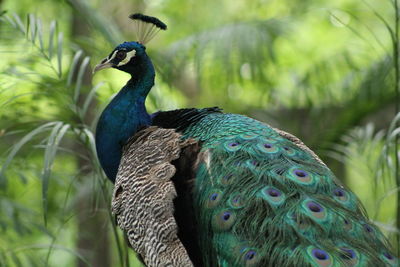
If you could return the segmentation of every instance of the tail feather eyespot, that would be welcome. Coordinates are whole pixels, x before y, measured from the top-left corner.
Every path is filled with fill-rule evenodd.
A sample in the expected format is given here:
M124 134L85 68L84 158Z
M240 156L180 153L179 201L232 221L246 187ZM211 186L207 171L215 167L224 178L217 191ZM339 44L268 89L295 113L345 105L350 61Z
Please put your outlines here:
M285 200L286 198L285 194L280 190L274 187L270 186L265 186L267 187L262 188L259 194L259 195L271 205L274 207L281 205Z
M236 220L236 215L233 211L229 210L223 210L225 211L221 211L215 214L213 220L212 225L215 231L225 231L230 229L235 222Z
M218 190L213 192L209 195L209 196L206 202L206 207L209 208L213 208L219 205L220 202L222 197L222 192Z
M314 183L316 176L306 170L298 167L296 166L294 166L288 170L286 176L288 178L295 182L305 185L310 185Z
M312 261L318 266L325 267L329 267L333 266L333 259L331 255L325 250L319 248L313 247L309 247L307 250L307 252Z
M327 218L328 214L326 208L325 208L320 204L317 202L313 200L305 200L302 205L304 210L304 213L311 218L318 221L324 220L324 222Z

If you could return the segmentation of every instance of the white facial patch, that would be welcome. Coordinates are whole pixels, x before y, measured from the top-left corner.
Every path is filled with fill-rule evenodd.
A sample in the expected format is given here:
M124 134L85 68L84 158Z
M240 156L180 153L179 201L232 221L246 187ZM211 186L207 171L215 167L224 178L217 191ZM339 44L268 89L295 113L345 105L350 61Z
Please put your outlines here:
M116 54L118 51L117 49L115 52L114 50L114 53L110 56L112 57L107 58L107 61L110 61L115 58Z
M135 56L136 52L136 50L131 50L133 51L127 52L126 56L123 60L119 62L117 66L121 66L127 64L131 59L131 58ZM115 53L114 52L113 57L115 57Z

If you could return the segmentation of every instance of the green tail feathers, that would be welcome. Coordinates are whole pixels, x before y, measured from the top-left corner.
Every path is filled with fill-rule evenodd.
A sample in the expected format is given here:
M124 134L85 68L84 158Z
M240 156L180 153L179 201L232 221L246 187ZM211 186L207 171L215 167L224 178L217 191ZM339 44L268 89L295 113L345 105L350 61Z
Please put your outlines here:
M391 266L398 266L398 260L390 251L383 235L367 218L356 196L339 182L328 168L314 155L300 145L293 142L265 124L243 116L237 115L216 113L208 115L184 131L185 136L202 141L201 161L198 165L194 190L195 210L198 218L201 248L205 266Z

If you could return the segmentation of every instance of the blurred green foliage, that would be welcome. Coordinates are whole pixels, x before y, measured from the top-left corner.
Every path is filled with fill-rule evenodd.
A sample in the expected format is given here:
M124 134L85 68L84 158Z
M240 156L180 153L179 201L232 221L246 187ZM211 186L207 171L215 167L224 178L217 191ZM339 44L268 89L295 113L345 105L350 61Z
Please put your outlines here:
M112 187L105 179L97 162L93 145L94 125L103 107L128 79L126 74L111 70L102 72L91 79L90 68L108 54L116 44L136 38L128 14L141 12L158 17L168 25L168 31L160 33L147 47L157 69L156 84L147 102L149 112L186 107L220 106L227 112L246 114L297 135L326 160L338 177L354 190L364 204L369 215L387 235L395 248L400 247L397 241L399 220L397 216L400 171L396 154L400 119L395 117L399 102L396 86L396 59L392 56L398 47L395 18L397 1L315 0L242 0L235 1L153 0L116 1L94 0L41 1L35 0L0 0L0 10L8 11L0 17L0 164L0 266L140 266L134 255L125 246L122 234L115 228L109 209ZM92 239L92 247L84 247Z

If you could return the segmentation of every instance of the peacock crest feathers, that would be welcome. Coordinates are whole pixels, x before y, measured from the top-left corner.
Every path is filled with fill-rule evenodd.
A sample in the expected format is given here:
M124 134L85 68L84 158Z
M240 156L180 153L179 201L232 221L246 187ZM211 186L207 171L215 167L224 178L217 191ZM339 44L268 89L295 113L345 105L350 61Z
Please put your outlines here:
M154 38L157 33L161 30L166 30L167 28L166 24L154 17L144 15L139 13L136 13L129 16L129 18L133 20L135 24L135 31L138 42L144 45Z

